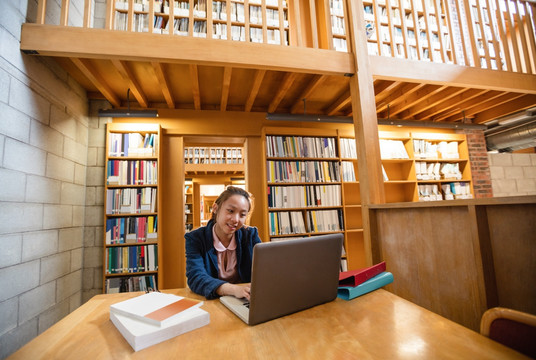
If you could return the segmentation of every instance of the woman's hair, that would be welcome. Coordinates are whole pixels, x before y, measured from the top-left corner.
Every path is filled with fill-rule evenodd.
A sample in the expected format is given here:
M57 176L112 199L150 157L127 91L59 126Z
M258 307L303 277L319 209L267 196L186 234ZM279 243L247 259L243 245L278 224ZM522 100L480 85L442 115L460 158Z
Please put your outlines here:
M218 210L220 209L222 204L233 195L241 195L247 200L249 205L248 218L249 220L249 214L251 214L253 210L253 196L247 191L239 187L231 186L231 185L226 187L226 188L218 197L215 201L215 203L217 206ZM216 222L216 212L212 212L212 220Z

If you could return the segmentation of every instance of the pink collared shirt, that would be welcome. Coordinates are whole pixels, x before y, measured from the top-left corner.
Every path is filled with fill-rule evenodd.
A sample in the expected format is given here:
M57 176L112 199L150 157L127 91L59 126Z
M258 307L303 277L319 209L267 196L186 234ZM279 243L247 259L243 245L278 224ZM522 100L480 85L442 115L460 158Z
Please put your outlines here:
M213 227L213 239L214 237L213 245L217 252L218 256L218 260L219 278L230 283L237 283L240 281L237 269L237 263L236 250L237 244L235 239L235 235L233 234L230 244L227 248L222 244L215 232Z

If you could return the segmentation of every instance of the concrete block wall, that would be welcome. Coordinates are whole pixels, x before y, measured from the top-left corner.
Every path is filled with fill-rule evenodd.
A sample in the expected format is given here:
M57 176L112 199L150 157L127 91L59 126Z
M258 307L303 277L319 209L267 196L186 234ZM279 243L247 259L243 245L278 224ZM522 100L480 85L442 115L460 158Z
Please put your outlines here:
M37 0L3 0L0 12L0 226L0 358L6 357L79 306L82 301L82 273L84 258L84 227L86 208L86 173L88 157L88 103L85 91L52 60L24 55L20 50L21 23L35 21ZM71 1L73 11L69 21L75 24L77 11L83 1ZM57 13L57 1L48 1L49 17Z
M82 301L85 302L95 295L102 293L103 259L103 243L104 203L104 187L105 153L106 124L111 118L98 118L98 109L111 107L109 103L105 101L90 101L89 106L89 132L87 162L86 207L85 218L84 245L84 260Z
M489 159L492 185L494 196L498 197L511 196L536 195L536 153L529 154L515 153L494 153L488 155Z

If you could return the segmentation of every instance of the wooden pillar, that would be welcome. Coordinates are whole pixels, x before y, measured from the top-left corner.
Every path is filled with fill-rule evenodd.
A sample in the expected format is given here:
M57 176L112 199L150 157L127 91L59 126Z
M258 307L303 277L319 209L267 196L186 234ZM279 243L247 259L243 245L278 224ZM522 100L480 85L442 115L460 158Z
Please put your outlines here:
M350 87L358 160L359 175L362 205L385 203L379 144L376 108L372 74L370 69L364 23L363 4L361 0L356 1L348 1L348 12L349 34L348 41L352 42L349 48L354 49L354 59L356 72L350 79Z
M373 264L371 244L371 226L368 205L385 203L385 198L381 165L375 98L372 73L370 69L362 0L348 0L347 4L348 32L348 49L354 49L353 55L356 72L350 79L350 88L358 164L362 209L363 232L366 261L368 266Z

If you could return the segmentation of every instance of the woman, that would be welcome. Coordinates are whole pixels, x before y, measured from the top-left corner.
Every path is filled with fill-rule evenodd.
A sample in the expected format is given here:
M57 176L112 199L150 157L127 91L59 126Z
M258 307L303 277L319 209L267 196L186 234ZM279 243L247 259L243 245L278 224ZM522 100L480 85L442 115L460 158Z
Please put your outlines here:
M250 194L246 191L238 187L228 186L217 198L212 209L212 218L207 225L186 234L186 273L188 285L191 290L210 299L225 295L232 295L238 298L245 298L249 300L253 249L256 244L261 242L256 227L245 226L246 219L252 210L252 202Z

